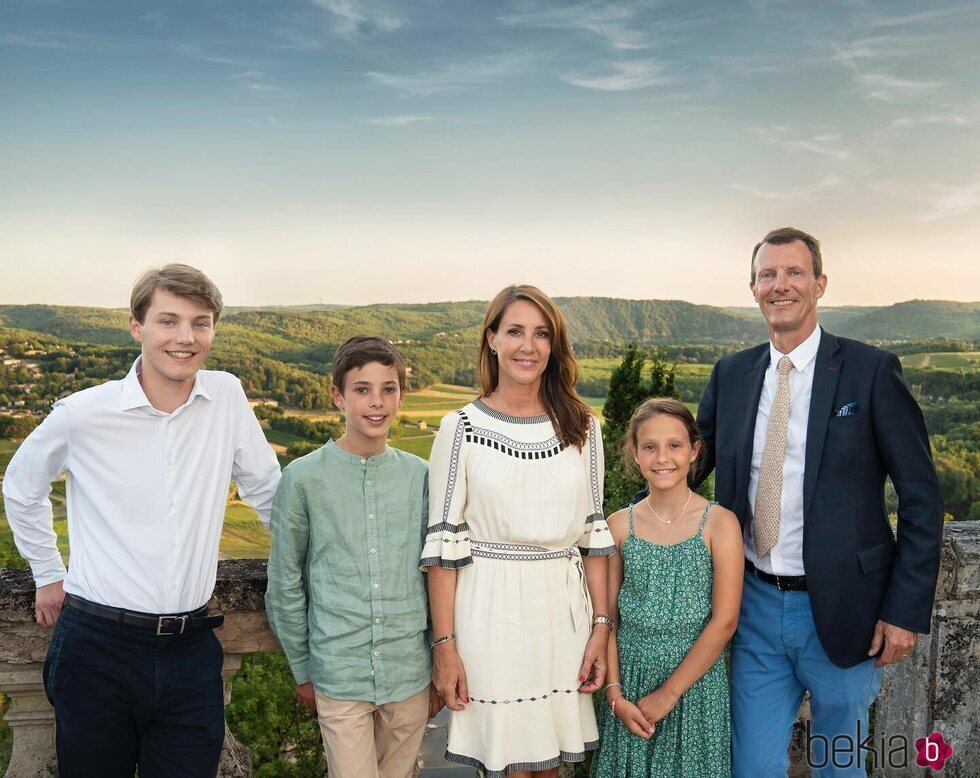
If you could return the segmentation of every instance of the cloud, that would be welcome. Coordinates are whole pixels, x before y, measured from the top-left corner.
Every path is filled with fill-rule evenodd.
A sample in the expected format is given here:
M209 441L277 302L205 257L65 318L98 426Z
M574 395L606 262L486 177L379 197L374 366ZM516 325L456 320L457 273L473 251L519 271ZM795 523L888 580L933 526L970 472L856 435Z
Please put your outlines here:
M764 142L777 145L789 152L806 152L843 161L851 158L851 153L839 145L843 135L835 131L825 130L804 138L794 137L791 129L781 125L768 125L749 128L750 132Z
M637 28L635 21L636 5L617 3L606 5L587 3L532 10L497 17L499 22L505 25L560 29L589 32L602 38L614 48L628 50L649 48L651 44L646 33Z
M902 100L919 98L942 89L946 85L940 81L928 81L905 79L898 77L886 72L855 74L855 81L858 87L867 97L890 102Z
M829 190L836 188L842 184L843 180L835 176L830 176L824 178L816 184L810 186L796 187L778 192L763 190L750 186L738 183L731 184L733 189L749 194L756 198L768 201L795 202L809 199Z
M50 48L55 49L72 48L84 40L85 36L64 31L46 30L34 30L11 33L6 33L0 36L0 45L13 47L34 48Z
M900 16L892 16L873 14L862 17L860 21L865 25L872 28L888 28L912 26L918 28L935 23L948 23L967 18L976 18L980 13L980 9L974 5L921 11Z
M231 79L249 91L259 96L273 98L277 98L286 96L283 89L267 81L262 72L255 70L250 70L231 75Z
M961 186L933 185L927 195L929 202L929 210L918 218L923 222L932 222L968 213L980 208L980 172L974 181Z
M440 69L412 74L397 74L372 71L366 73L368 78L380 84L412 96L428 96L462 91L472 87L490 84L515 76L527 68L527 59L526 55L507 55L463 62L452 63Z
M906 129L924 126L940 126L961 127L971 125L971 120L959 114L949 113L944 114L934 113L898 117L892 120L889 126L894 129Z
M401 28L404 24L403 20L377 3L362 3L355 0L311 0L315 5L328 13L330 17L330 25L334 32L344 35L367 34L378 32L390 32Z
M627 91L671 83L673 79L664 74L664 67L654 59L644 59L609 63L614 73L600 76L587 76L569 73L561 76L562 80L571 85L587 89L605 91Z
M377 126L392 127L399 127L435 121L438 117L429 115L394 115L396 116L377 117L365 119L364 123Z

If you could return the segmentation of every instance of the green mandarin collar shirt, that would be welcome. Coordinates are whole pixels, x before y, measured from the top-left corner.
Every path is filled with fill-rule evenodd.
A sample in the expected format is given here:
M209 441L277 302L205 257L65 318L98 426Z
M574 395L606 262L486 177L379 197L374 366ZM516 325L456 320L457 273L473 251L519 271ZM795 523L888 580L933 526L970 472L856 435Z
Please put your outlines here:
M426 637L428 622L425 583L418 565L427 524L428 490L426 463L414 455L388 447L379 455L364 458L345 451L331 441L320 449L287 465L273 504L270 526L272 535L266 604L269 621L279 640L298 684L311 681L320 692L334 699L367 701L379 704L407 699L427 687L432 673Z

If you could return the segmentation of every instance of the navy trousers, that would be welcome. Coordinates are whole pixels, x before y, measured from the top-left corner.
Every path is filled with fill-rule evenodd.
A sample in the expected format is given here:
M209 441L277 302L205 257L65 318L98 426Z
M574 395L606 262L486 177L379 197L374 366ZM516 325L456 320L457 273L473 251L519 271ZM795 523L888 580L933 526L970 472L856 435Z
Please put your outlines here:
M56 712L56 744L61 778L132 778L138 766L140 778L215 778L224 738L224 718L221 645L211 630L158 638L152 630L126 626L98 616L86 614L66 604L54 628L44 668L45 691Z

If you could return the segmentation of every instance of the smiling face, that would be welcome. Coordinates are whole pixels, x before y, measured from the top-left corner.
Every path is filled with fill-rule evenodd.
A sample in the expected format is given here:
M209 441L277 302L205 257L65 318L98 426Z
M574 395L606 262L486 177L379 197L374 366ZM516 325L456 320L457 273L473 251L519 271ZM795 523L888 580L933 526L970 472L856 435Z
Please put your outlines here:
M497 352L498 372L498 389L507 389L517 386L538 388L550 357L552 335L548 321L542 311L534 304L526 300L516 300L504 309L496 332L487 331L487 342Z
M805 340L817 327L817 300L823 296L828 281L825 275L815 276L812 257L808 248L802 241L797 240L784 244L763 244L756 255L754 267L754 280L750 283L750 287L768 326L771 340L783 353L787 353Z
M130 316L130 330L135 340L140 343L142 356L140 382L152 403L155 396L165 395L170 396L184 392L189 394L197 371L203 366L214 340L214 313L193 300L158 289L153 293L142 323Z
M667 491L679 486L686 487L688 482L688 473L693 462L697 459L701 441L692 444L687 428L680 419L662 412L644 420L637 429L635 445L632 449L633 456L642 476L650 486L651 491Z
M369 362L360 367L349 369L343 380L343 391L335 385L331 388L334 403L345 414L346 430L338 444L347 451L364 456L372 456L384 450L389 429L402 402L402 396L397 368L393 366L386 366L378 362Z

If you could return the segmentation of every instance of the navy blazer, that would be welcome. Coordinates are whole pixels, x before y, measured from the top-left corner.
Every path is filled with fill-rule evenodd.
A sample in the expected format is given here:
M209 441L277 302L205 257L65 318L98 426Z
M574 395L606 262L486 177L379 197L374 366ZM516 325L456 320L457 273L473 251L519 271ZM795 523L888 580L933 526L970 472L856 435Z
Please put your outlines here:
M866 659L877 619L920 633L928 633L939 567L943 520L942 500L922 413L904 381L899 360L893 353L822 331L815 363L805 451L803 561L815 624L823 648L834 663L847 668ZM716 500L734 512L744 529L752 514L748 499L749 478L758 405L770 356L768 343L725 357L715 365L699 406L698 422L708 454L704 478L714 469ZM899 496L897 540L888 521L884 501L885 476L890 476Z

